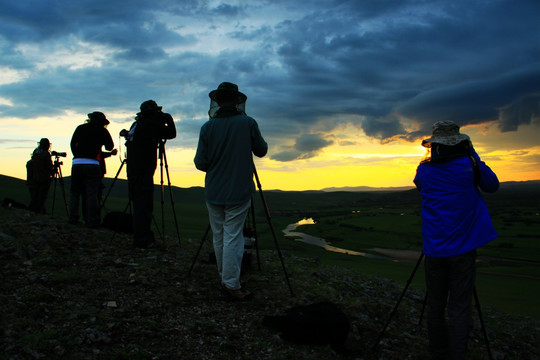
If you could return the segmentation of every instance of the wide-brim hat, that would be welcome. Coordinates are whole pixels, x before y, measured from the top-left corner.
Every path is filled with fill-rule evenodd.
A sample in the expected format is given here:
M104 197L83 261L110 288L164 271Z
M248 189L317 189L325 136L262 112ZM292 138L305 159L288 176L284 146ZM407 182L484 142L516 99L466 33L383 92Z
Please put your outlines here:
M95 111L95 112L90 113L89 112L88 117L91 121L92 122L98 123L102 125L108 125L110 122L102 112Z
M466 140L470 141L470 137L468 135L460 133L458 125L451 121L439 121L434 124L432 128L432 137L422 141L422 146L427 148L431 148L433 144L440 144L449 146L453 146L458 144Z
M45 145L49 146L50 144L50 142L48 138L42 138L41 140L40 138L39 145L43 146L44 145Z
M161 111L162 109L162 107L157 104L154 100L147 100L140 105L140 111L142 112L146 112Z
M239 93L238 87L236 84L228 82L222 82L218 87L217 89L210 92L209 95L210 99L214 101L217 101L217 96L222 93L235 94L238 96L238 104L245 103L247 99L246 95L240 92Z

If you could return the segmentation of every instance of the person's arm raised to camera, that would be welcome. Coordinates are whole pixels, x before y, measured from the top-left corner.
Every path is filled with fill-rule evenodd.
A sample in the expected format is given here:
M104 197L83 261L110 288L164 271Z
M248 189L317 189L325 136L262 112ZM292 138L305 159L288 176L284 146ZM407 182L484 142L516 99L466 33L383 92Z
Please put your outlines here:
M163 113L162 117L164 122L163 121L163 125L161 129L161 138L164 139L171 139L175 138L177 133L174 121L171 115L167 113Z
M106 150L111 151L113 148L114 150L114 143L110 134L108 130L104 128L103 139L103 145L104 145Z
M268 148L268 146L261 134L257 123L253 118L250 125L252 145L252 152L258 157L262 157L266 155Z
M204 172L208 170L209 165L208 152L208 148L206 138L206 127L203 125L201 128L199 138L196 154L194 159L194 163L197 169Z
M471 155L475 157L478 165L478 186L482 191L490 193L495 193L498 189L500 184L498 178L495 173L491 169L491 168L482 161L476 151L471 146Z

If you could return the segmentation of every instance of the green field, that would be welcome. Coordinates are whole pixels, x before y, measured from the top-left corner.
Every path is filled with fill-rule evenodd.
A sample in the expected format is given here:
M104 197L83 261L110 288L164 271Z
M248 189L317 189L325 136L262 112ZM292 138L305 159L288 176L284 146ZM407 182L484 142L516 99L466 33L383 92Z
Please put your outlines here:
M296 192L262 191L272 217L268 222L259 191L254 197L257 231L260 251L275 250L275 245L271 230L274 229L280 249L293 257L315 259L321 263L354 269L365 276L389 278L404 285L414 269L415 260L379 260L327 251L319 247L306 244L284 236L282 230L289 224L295 223L304 218L314 218L317 224L301 226L297 231L323 238L334 246L344 249L376 254L372 248L420 251L422 246L420 227L420 197L416 190L389 192ZM485 195L499 238L479 250L477 289L482 306L492 307L506 312L530 316L540 320L540 311L538 307L540 270L540 187L538 182L521 183L504 183L498 193ZM208 225L207 213L204 201L204 190L200 188L173 188L173 199L179 227L181 248L188 241L190 251L197 248ZM8 197L27 204L29 197L24 182L17 179L0 176L1 199ZM112 189L103 213L110 211L123 211L127 204L127 182L119 180ZM163 204L166 233L176 233L169 188L165 187ZM66 216L61 188L58 183L56 191L54 214L61 221ZM156 190L155 217L161 231L161 192L158 186ZM424 276L422 265L413 278L412 287L424 289ZM47 207L48 213L52 208L53 187L50 192ZM69 198L69 178L65 178L66 194ZM106 195L112 181L108 178L106 182ZM208 239L204 250L211 250Z

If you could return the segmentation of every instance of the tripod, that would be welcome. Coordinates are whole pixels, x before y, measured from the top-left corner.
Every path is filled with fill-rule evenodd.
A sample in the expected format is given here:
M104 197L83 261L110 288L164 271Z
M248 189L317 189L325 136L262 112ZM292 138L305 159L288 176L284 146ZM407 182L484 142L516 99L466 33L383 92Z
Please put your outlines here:
M169 192L172 210L175 223L175 226L178 239L178 243L180 246L180 236L178 223L176 213L170 178L165 148L166 139L162 139L158 145L159 156L160 164L160 175L161 197L162 228L161 234L162 238L162 243L165 244L164 235L165 237L164 202L164 172L163 170L165 166L165 171L167 176Z
M127 158L124 158L122 161L120 166L106 195L100 205L100 208L104 208L105 206L105 204L115 184L122 169L127 162Z
M401 294L386 323L385 324L383 329L379 335L376 342L373 347L374 351L377 348L389 324L396 312L415 274L425 255L422 253L419 258L413 270L406 283L406 285ZM489 359L492 360L492 355L488 337L483 318L477 292L475 287L473 287L473 294L481 325L482 330L488 353ZM427 293L426 293L422 307L422 311L418 325L419 327L422 320L424 311L427 303Z
M165 229L164 220L164 187L163 166L165 165L170 193L171 201L173 207L173 211L179 243L180 245L180 238L174 205L174 201L172 193L172 185L171 185L165 151L165 140L161 140L158 145L160 162L161 178L161 200L162 222L162 230L160 231L154 215L152 213L152 219L162 241L162 245L165 245L164 236ZM122 169L127 162L127 157L124 158L106 195L99 207L104 208L107 200L115 184ZM129 208L131 214L132 192L131 185L127 184L130 188L128 192L128 202L123 212L125 214Z
M253 171L259 191L264 209L267 221L272 233L274 242L281 264L284 274L291 296L293 297L295 296L293 290L291 286L283 258L277 239L273 225L271 219L270 213L263 193L262 188L256 169L254 162L253 165ZM190 277L194 266L198 256L202 248L204 242L211 228L210 224L209 224L203 236L197 252L194 258L188 273L188 277ZM251 214L253 226L253 234L256 236L253 199L251 201ZM258 248L257 241L255 241L255 245L256 249L259 268L260 271L260 261Z
M249 253L249 258L247 263L245 266L248 271L251 267L251 249L254 245L256 251L258 268L259 272L261 269L260 257L257 239L257 234L255 213L255 209L253 199L251 202L250 211L247 216L247 217L244 229L244 237L246 237L250 240L245 241L245 248ZM250 219L251 221L251 227L250 224Z
M51 215L54 215L54 209L55 205L56 193L57 182L59 182L61 186L64 202L66 213L69 217L69 209L68 204L66 198L65 189L62 172L61 167L63 164L63 162L59 160L59 155L55 155L55 159L53 165L53 177L54 181L53 198L51 213Z

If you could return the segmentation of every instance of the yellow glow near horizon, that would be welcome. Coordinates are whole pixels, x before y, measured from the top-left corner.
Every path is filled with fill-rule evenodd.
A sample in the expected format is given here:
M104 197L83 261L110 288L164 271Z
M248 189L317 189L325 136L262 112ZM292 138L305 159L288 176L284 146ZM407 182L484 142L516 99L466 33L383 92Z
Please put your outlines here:
M280 162L270 159L271 153L261 159L255 157L255 162L263 190L316 190L333 187L354 187L358 186L389 187L414 186L412 181L415 175L416 168L427 151L419 143L393 142L384 144L349 129L340 129L338 135L336 131L328 137L346 139L326 148L312 158L287 162ZM25 179L26 175L25 163L41 137L48 137L52 143L52 150L67 152L69 156L60 159L64 162L62 170L64 176L69 176L72 161L69 145L72 134L76 126L84 122L86 114L68 113L56 118L40 118L25 120L3 118L0 124L1 140L0 174ZM501 181L523 181L540 179L540 144L536 146L524 145L525 139L530 144L538 134L538 128L531 126L521 126L517 132L501 133L481 127L470 127L462 131L470 135L480 156L495 172ZM183 187L204 186L204 173L197 170L192 163L196 148L174 148L174 140L170 140L167 151L170 179L173 186ZM123 140L118 138L119 131L130 126L133 114L119 113L106 113L111 122L109 129L117 148L124 151ZM114 177L121 163L119 156L107 160L107 177ZM160 183L159 164L154 179L156 184ZM126 179L125 170L118 176L122 179ZM270 145L270 152L274 148Z

